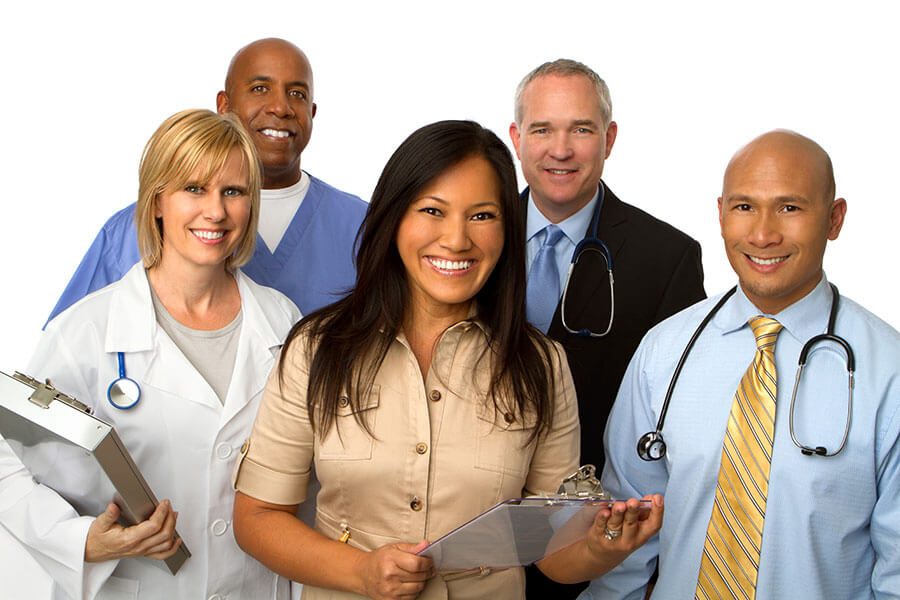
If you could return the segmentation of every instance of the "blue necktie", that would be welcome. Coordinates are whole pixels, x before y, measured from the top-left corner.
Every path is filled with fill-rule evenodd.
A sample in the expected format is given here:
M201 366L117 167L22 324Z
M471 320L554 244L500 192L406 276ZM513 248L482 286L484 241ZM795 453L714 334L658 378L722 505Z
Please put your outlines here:
M559 276L554 247L564 235L563 231L553 223L544 228L544 240L532 263L527 282L527 309L526 314L529 322L545 334L548 330L560 297L560 289Z

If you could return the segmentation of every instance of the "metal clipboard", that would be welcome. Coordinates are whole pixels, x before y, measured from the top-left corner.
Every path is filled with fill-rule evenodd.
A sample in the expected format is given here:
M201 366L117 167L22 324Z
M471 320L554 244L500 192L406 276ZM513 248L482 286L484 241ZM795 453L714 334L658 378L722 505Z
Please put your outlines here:
M496 505L432 543L417 554L432 557L436 569L508 568L532 564L586 537L598 511L614 502L596 479L594 465L584 465L563 481L557 494L507 500Z
M111 498L121 510L120 521L127 526L141 522L151 515L159 502L113 427L92 415L88 406L44 383L17 372L12 377L0 371L0 432L38 482L55 490L67 490L62 494L80 514L95 515L103 511ZM191 555L183 540L176 553L164 561L173 576Z

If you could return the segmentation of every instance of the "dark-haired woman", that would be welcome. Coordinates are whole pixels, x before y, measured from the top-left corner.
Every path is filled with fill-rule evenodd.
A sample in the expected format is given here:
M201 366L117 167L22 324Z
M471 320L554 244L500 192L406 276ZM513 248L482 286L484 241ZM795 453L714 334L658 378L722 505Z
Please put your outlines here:
M272 373L253 433L236 476L235 533L241 546L273 570L305 584L303 598L522 598L525 584L521 569L469 573L434 573L430 559L414 555L417 550L498 502L525 494L555 491L563 477L576 470L579 436L573 384L560 349L525 322L524 220L511 155L496 135L472 122L448 121L429 125L413 133L391 157L376 187L360 241L356 287L348 297L305 318L290 333L277 369ZM293 517L304 498L312 464L322 485L318 499L315 531ZM550 574L569 576L564 564Z

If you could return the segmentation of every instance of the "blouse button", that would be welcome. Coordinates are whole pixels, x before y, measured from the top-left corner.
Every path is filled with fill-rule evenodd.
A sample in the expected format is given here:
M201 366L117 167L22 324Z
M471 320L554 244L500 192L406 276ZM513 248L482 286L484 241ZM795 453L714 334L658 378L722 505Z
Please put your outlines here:
M423 508L423 503L416 497L414 497L412 501L410 503L410 508L414 511L419 511Z
M428 448L427 444L419 442L416 446L416 452L421 455L426 453L428 449Z
M505 413L504 415L504 419L506 423L511 423L515 420L514 416L510 413Z
M348 406L350 402L348 397L346 396L341 396L339 400L338 404L340 408L344 408Z
M435 389L430 392L430 399L435 402L439 401L441 398L441 393L439 390Z

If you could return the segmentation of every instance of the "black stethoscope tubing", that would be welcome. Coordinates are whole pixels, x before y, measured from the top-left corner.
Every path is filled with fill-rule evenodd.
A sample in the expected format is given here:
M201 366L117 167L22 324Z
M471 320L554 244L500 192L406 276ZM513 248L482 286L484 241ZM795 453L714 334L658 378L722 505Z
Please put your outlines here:
M588 236L584 238L576 245L568 270L560 304L560 311L561 323L567 332L582 337L588 337L597 338L606 336L611 330L614 318L614 283L612 257L607 245L598 237L599 219L605 196L605 187L601 182L598 187L598 201L592 217L590 232ZM602 332L591 331L589 328L575 329L570 328L566 321L566 313L565 308L568 289L572 274L576 265L582 254L587 251L592 251L600 253L606 261L610 293L610 317L606 329Z
M792 441L804 455L831 457L841 452L845 446L848 438L852 413L852 394L854 385L855 359L852 348L846 340L834 333L835 324L839 303L839 290L834 284L830 284L832 292L832 301L826 333L815 336L807 341L801 349L791 400L789 415L789 428ZM811 447L800 443L795 435L793 421L795 402L802 372L806 364L811 350L816 344L826 341L836 343L844 349L848 374L848 402L847 417L844 434L840 447L830 454L824 446ZM666 444L662 435L662 431L670 402L679 376L687 358L701 333L729 298L736 292L737 285L723 295L698 326L684 350L675 368L664 399L655 431L646 433L638 440L637 451L640 458L646 461L661 460L666 454Z

